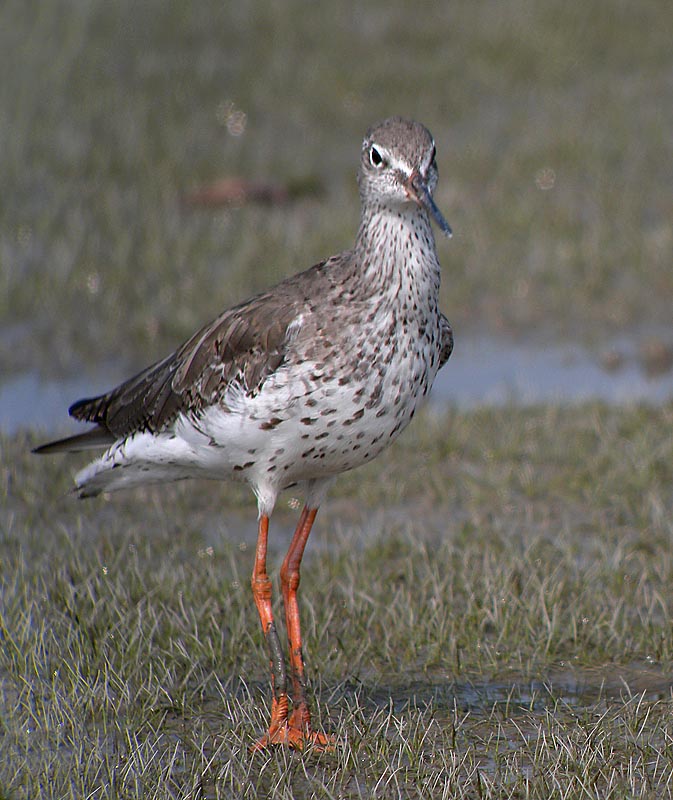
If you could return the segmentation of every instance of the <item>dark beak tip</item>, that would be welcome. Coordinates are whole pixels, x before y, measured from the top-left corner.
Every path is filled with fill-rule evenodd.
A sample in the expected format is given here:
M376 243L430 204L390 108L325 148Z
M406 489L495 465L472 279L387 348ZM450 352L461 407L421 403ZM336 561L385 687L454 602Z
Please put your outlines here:
M412 178L410 182L411 189L412 189L417 203L427 211L434 220L442 232L447 238L451 238L453 234L450 227L435 203L425 183L417 172Z
M429 202L426 206L426 210L429 212L431 217L435 222L442 233L448 238L452 238L453 232L450 226L430 196L428 195Z

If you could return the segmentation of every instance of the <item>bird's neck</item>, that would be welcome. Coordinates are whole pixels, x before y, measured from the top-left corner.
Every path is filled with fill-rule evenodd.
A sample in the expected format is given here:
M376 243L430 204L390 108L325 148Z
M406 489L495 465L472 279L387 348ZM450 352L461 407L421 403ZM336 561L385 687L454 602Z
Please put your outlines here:
M355 261L359 264L360 278L370 286L373 292L399 293L417 296L423 301L436 304L439 292L440 270L432 228L427 213L413 204L395 208L373 205L363 208L362 217L354 248Z

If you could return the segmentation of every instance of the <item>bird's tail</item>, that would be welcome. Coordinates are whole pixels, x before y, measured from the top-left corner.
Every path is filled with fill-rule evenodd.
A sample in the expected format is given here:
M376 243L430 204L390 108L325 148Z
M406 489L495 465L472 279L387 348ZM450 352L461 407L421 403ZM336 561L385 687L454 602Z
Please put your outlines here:
M36 448L32 452L38 454L51 454L61 452L72 452L105 448L109 447L115 440L113 435L101 426L98 426L91 430L55 441L47 443Z

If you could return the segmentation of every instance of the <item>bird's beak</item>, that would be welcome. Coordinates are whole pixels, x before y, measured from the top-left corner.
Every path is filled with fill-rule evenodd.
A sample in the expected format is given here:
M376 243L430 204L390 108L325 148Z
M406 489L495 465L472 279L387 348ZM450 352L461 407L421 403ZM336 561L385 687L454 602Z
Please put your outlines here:
M409 195L418 205L426 210L435 221L442 232L449 238L452 236L452 230L435 203L428 189L427 184L418 171L414 171L406 184Z

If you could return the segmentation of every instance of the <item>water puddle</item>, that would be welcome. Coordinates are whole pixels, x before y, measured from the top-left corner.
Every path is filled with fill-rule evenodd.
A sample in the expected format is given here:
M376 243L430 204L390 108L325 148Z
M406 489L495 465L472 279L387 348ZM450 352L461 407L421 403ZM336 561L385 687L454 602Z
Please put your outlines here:
M373 687L365 682L359 687L344 685L345 693L355 691L360 693L365 704L374 708L392 707L394 713L401 713L408 708L422 708L428 706L448 710L455 705L465 711L482 715L498 708L506 715L532 711L539 712L562 703L566 708L577 710L593 706L599 702L641 696L649 700L669 700L673 695L673 678L653 664L639 663L624 665L610 665L593 668L569 668L560 666L550 671L544 678L532 679L514 675L509 679L458 682L449 674L425 674L421 677L408 676L407 680L393 679L390 683L377 681Z
M600 400L617 405L642 402L660 405L673 398L673 372L665 357L669 350L663 344L660 362L656 360L653 344L638 345L628 340L612 343L610 350L592 354L577 344L543 348L491 338L473 338L457 345L448 365L439 373L432 391L431 403L440 409L447 401L464 410L478 406L496 406L508 404L527 405L542 403L575 403L590 400Z
M491 338L472 338L459 341L447 367L440 372L430 398L431 407L440 410L450 404L463 409L486 405L554 403L573 403L596 399L615 404L646 403L661 404L673 398L673 372L668 357L672 350L661 344L661 357L657 362L656 346L645 347L626 340L612 344L609 350L595 355L578 345L542 347ZM61 379L44 379L35 371L12 375L0 383L0 430L10 434L24 428L64 434L79 429L67 416L67 408L75 400L107 390L129 375L116 366L90 373Z
M6 434L12 434L22 429L40 430L59 435L82 430L82 427L68 417L67 409L76 400L83 397L94 396L111 388L115 383L117 376L112 379L104 373L85 374L81 376L58 379L43 379L38 372L27 372L14 375L0 383L0 431ZM123 380L125 376L120 375L118 380Z

